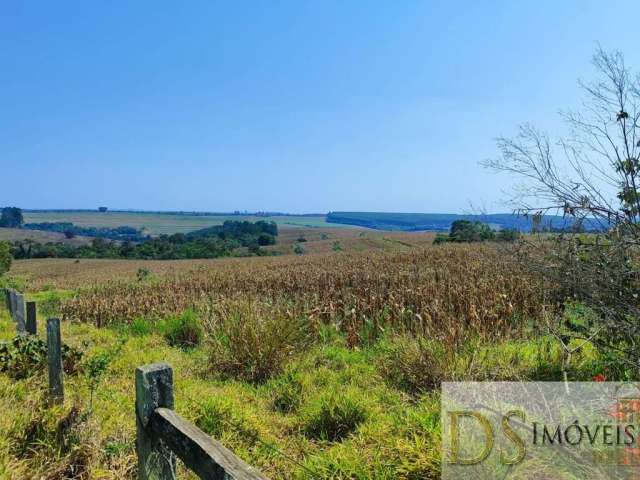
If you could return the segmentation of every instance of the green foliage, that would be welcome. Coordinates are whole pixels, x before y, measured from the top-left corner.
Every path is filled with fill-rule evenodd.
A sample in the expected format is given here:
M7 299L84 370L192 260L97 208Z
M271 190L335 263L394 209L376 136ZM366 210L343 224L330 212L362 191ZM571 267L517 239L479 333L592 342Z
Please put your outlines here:
M4 207L1 212L0 217L0 227L13 228L17 228L21 226L24 222L22 211L20 208L14 207Z
M298 255L302 255L305 253L305 249L304 248L300 243L295 243L293 249L294 253Z
M42 295L37 304L41 314L45 317L50 317L59 314L62 300L62 296L59 292L55 291L48 291Z
M30 223L24 224L23 228L34 230L62 233L69 239L78 236L85 236L124 241L135 241L137 242L147 240L148 236L144 234L141 230L128 226L120 226L112 228L100 227L82 227L69 222L44 222L40 223Z
M142 317L137 317L139 318L134 319L128 327L128 330L131 335L138 337L145 336L151 334L153 330L152 325L150 321Z
M514 242L520 239L520 232L514 229L501 229L496 235L496 240L504 242Z
M381 354L377 363L378 369L383 377L392 386L413 395L417 395L438 389L445 376L444 359L444 353L442 349L422 338L416 339L405 337L401 337L383 343L381 347Z
M311 439L334 442L340 441L355 431L368 418L367 411L362 402L354 392L348 391L344 392L332 392L323 394L307 405L302 413L304 434Z
M11 248L9 243L7 242L0 241L0 276L9 271L13 258L11 254Z
M233 255L236 250L246 246L252 254L261 254L260 245L274 245L277 232L276 223L260 221L254 223L246 221L226 221L223 225L211 227L186 234L178 233L171 235L162 235L156 238L145 237L137 240L144 240L139 243L133 243L128 240L130 233L115 234L117 239L126 238L122 243L107 240L101 236L93 239L90 245L75 246L68 243L37 243L30 240L13 242L12 254L16 259L37 258L116 258L139 259L182 259L215 258ZM117 227L122 230L131 227Z
M10 342L0 342L0 372L5 372L13 378L20 379L28 377L40 372L45 369L47 361L47 346L46 342L36 336L26 335L18 335ZM72 374L78 370L79 363L84 353L63 343L62 348L62 354L63 366L65 373Z
M168 318L160 324L160 329L164 337L170 346L180 347L184 349L193 348L201 343L203 336L203 331L198 318L193 310L188 309L181 315Z
M268 384L271 403L272 408L276 411L286 414L297 410L301 403L302 399L303 388L299 375L293 371L288 371L274 379Z
M93 400L95 391L106 374L110 364L113 360L120 352L124 344L125 340L121 339L114 348L98 352L85 359L82 363L82 369L87 380L90 392L89 411L92 411L93 407Z
M495 234L487 224L477 221L473 222L466 220L457 220L452 223L449 236L452 242L476 242L490 240L494 239Z
M306 319L293 317L285 311L274 309L269 313L262 312L249 303L242 303L222 315L216 322L211 333L212 339L209 345L209 370L214 374L255 383L260 383L281 372L287 361L309 342L309 325Z
M336 252L342 251L342 247L339 241L334 241L332 245L332 249L335 253Z
M433 242L436 245L448 242L469 243L495 240L505 242L512 242L518 240L520 235L518 231L513 229L502 229L497 232L493 231L489 225L485 223L477 221L461 220L456 220L451 224L450 231L448 235L440 233L437 234Z
M446 234L438 233L435 237L433 243L433 244L437 245L445 243L450 241L450 237Z
M152 274L148 269L140 267L136 273L136 277L139 282L143 282L151 278Z

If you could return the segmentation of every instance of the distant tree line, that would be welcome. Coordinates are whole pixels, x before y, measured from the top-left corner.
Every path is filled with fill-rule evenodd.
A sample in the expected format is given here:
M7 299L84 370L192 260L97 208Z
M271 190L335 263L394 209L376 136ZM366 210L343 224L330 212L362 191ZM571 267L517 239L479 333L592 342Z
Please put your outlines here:
M433 244L439 244L449 242L467 243L489 241L501 241L512 242L518 239L520 235L517 230L509 229L502 229L498 231L494 231L488 224L479 221L459 220L455 220L451 225L449 234L437 234Z
M96 237L117 240L140 242L149 239L149 236L144 234L141 230L128 226L119 226L114 228L96 227L82 227L69 222L44 222L40 223L25 223L22 228L33 230L37 230L62 233L68 238L72 238L76 236L83 236Z
M40 258L111 258L134 259L186 259L213 258L236 255L239 248L246 247L245 255L264 255L269 254L260 247L275 244L275 238L278 233L276 224L272 222L225 221L223 225L208 228L185 234L180 233L151 238L139 243L129 241L117 242L95 237L89 245L76 246L60 242L38 243L31 240L17 241L13 243L11 253L15 259Z

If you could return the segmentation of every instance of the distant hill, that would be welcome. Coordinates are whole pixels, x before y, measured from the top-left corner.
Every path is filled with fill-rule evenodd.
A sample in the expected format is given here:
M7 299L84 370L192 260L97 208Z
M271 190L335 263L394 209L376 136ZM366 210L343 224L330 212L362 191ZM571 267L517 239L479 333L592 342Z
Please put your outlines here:
M327 223L333 223L358 226L382 230L415 231L448 231L453 221L463 219L475 221L481 221L488 224L495 229L514 229L524 232L530 231L532 226L531 217L526 217L513 214L497 214L475 215L417 213L353 212L330 212L326 218ZM573 221L559 216L545 216L542 222L543 227L557 229L570 229ZM589 230L594 230L598 228L595 224L588 224L584 227Z

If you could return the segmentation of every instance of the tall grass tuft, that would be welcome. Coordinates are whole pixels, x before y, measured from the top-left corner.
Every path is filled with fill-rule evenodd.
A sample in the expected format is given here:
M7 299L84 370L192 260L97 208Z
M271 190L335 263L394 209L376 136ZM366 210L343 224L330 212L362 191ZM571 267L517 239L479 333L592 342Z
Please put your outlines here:
M303 422L303 432L308 438L333 442L340 441L354 432L367 418L367 411L361 400L354 394L348 391L341 393L333 392L322 395L306 406L302 414Z
M305 347L310 340L310 329L308 321L291 313L283 307L275 306L267 312L254 303L246 302L233 302L217 311L210 327L211 340L208 348L209 370L213 374L255 383L261 383L274 376L280 374L288 361Z
M203 331L198 318L193 310L188 309L181 314L182 315L170 317L160 324L160 329L169 345L184 348L191 348L200 344L203 338Z

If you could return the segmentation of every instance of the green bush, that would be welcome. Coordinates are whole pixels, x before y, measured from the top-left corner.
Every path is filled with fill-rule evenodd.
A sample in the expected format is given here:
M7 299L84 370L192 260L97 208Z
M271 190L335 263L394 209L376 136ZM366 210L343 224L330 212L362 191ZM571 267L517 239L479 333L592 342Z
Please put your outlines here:
M11 246L8 242L0 241L0 276L9 271L12 261Z
M442 244L450 241L450 237L448 235L440 233L438 233L434 239L433 244L438 245L438 244Z
M502 229L497 233L496 238L497 241L508 242L513 242L517 241L520 237L520 232L514 229Z
M276 411L283 413L289 413L297 410L301 402L303 389L299 376L294 372L289 371L274 379L269 385L269 390L272 408Z
M377 363L377 368L386 381L394 387L413 395L418 395L425 392L434 390L439 388L445 374L443 352L438 350L436 346L421 338L417 339L403 337L382 344L382 351Z
M355 394L350 392L342 393L333 392L321 396L305 408L302 416L303 420L303 432L308 438L332 442L340 441L355 431L367 418L367 410Z
M187 309L182 315L171 317L161 323L161 330L165 339L169 345L184 348L191 348L200 344L203 337L203 332L197 316L193 310Z
M0 342L0 372L5 372L14 379L21 379L31 376L45 369L47 362L47 346L46 342L36 336L28 335L18 335L10 342ZM62 350L63 370L68 374L73 374L77 372L83 354L84 353L63 343Z
M130 334L134 336L143 336L148 335L152 333L152 324L146 319L142 317L138 317L132 321L128 328Z
M45 317L50 317L59 314L61 306L62 298L58 292L54 291L47 291L38 301L38 307L41 313Z
M253 303L237 302L228 309L221 311L211 330L211 340L208 353L210 371L214 374L238 379L254 383L260 383L280 373L288 360L305 346L309 340L309 322L305 319L296 317L287 311L285 307L280 308L276 307L263 310Z

